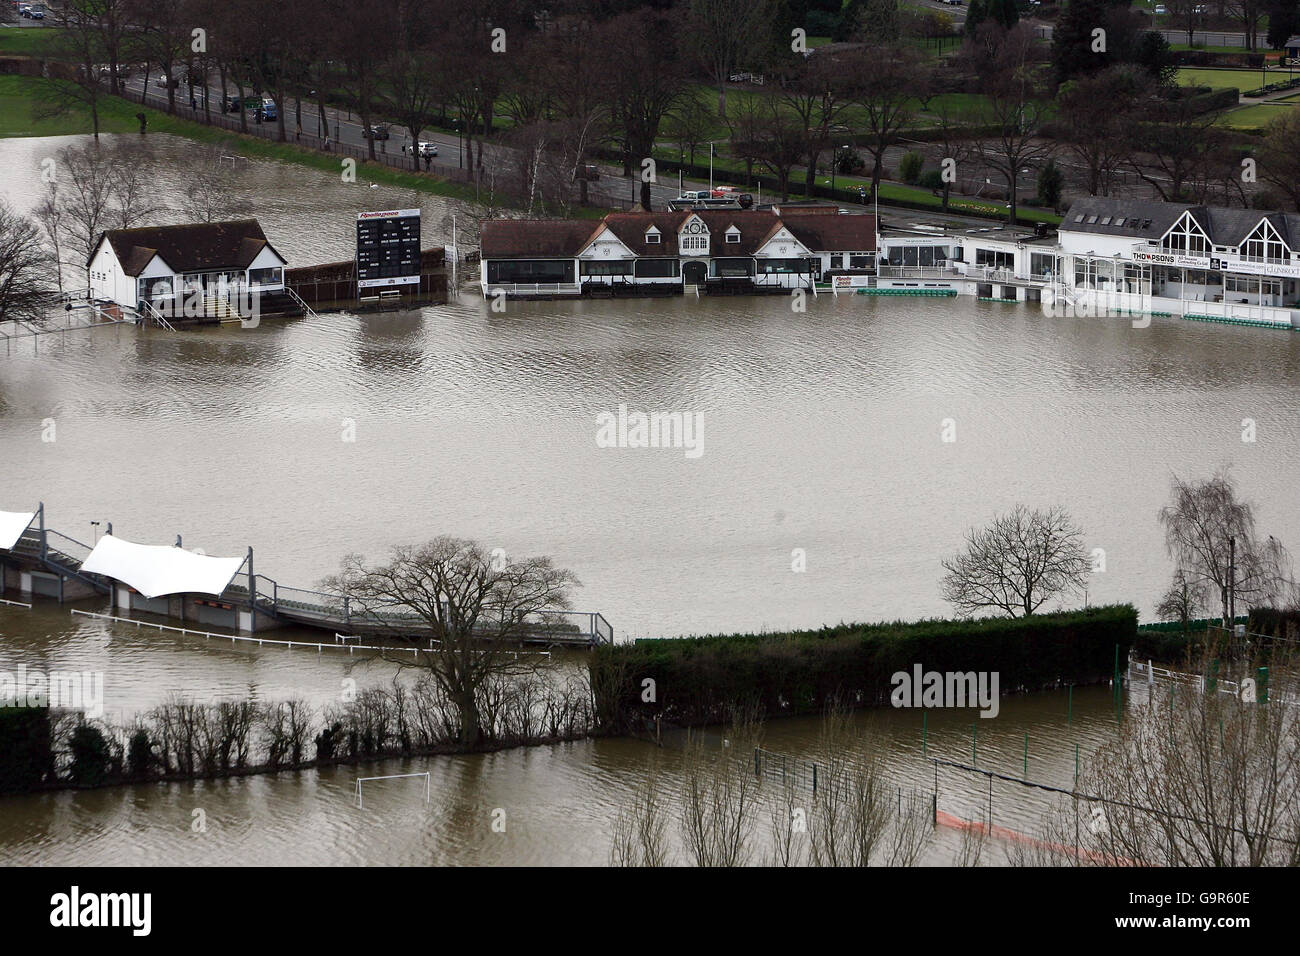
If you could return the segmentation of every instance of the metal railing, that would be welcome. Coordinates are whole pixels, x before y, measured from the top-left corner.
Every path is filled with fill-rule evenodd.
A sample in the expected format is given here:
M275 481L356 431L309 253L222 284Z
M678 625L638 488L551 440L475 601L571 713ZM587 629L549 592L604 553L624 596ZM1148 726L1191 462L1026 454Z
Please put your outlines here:
M390 609L370 609L346 596L330 592L284 586L262 575L255 576L258 609L288 621L315 626L341 627L346 630L390 631L400 633L424 633L430 630L428 619L413 611ZM588 644L614 643L613 627L599 612L556 611L537 611L527 617L517 635L520 639L535 643ZM247 606L249 602L249 585L247 571L241 569L223 593L222 599Z
M140 299L140 311L147 318L151 320L160 327L170 331L176 331L172 325L154 305L147 299Z
M494 295L498 293L522 295L533 294L580 294L581 286L577 283L488 283L488 295Z
M313 318L318 318L317 313L302 299L300 295L287 285L283 289L296 304L304 310L304 315Z

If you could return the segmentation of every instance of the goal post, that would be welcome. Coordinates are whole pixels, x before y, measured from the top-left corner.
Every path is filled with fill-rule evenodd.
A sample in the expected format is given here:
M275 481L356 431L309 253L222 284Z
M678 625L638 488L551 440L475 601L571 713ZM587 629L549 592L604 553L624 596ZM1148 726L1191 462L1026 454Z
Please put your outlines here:
M358 808L363 808L363 783L397 779L423 778L426 785L426 804L431 801L431 773L427 771L410 773L385 775L357 778L355 785L355 800Z

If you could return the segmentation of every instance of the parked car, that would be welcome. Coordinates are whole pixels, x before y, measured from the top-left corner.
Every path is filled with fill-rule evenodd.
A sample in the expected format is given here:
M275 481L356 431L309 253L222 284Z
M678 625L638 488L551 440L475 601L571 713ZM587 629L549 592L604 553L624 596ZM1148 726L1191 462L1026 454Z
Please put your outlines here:
M119 64L116 70L117 79L124 80L129 79L132 74L130 67L124 64ZM101 78L108 78L112 72L109 65L102 65L99 70L99 74Z
M419 141L416 147L418 154L421 158L435 157L439 156L437 143L425 141ZM411 148L411 144L408 143L403 145L402 149L403 153L407 152Z
M232 94L227 94L223 103L223 112L228 113L237 113L241 111L242 101L238 95Z
M1167 15L1167 9L1164 4L1157 4L1154 8L1154 15Z
M599 166L593 164L581 164L575 169L574 180L581 180L594 181L599 180L600 176Z
M258 109L259 115L263 121L273 121L278 118L277 107L273 99L268 97L262 99Z
M173 89L178 87L180 83L179 79L165 74L158 77L155 81L155 85L160 87Z
M363 134L366 139L381 140L386 140L390 139L390 127L386 124L376 124L365 128Z

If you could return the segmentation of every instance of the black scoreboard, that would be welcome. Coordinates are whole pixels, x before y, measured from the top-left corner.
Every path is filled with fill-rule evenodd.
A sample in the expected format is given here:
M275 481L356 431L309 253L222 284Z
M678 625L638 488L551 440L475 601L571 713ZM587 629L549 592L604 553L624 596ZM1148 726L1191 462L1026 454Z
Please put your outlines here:
M412 209L359 213L357 219L356 256L357 289L418 284L420 279L421 255L420 210Z

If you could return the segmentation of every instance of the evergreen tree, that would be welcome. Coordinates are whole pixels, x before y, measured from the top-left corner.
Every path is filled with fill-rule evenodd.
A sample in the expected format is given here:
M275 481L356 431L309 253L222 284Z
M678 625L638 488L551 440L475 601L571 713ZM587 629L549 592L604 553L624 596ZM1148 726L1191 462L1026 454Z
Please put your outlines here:
M1270 49L1278 50L1284 47L1286 40L1300 31L1300 0L1269 0L1266 4L1266 12L1269 19L1269 28L1267 34L1267 42Z

